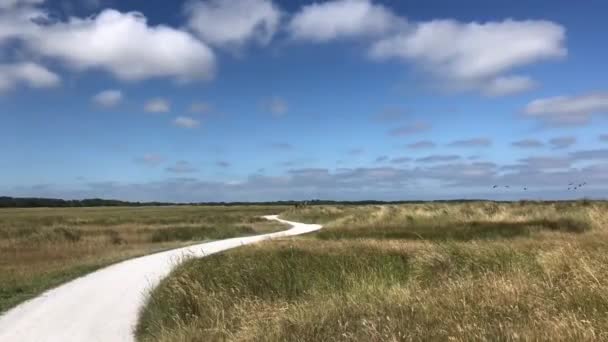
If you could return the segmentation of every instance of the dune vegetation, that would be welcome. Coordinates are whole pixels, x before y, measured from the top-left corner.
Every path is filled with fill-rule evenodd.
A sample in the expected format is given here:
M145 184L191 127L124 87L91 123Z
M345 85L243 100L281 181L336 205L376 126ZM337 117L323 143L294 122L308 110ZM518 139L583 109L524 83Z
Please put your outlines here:
M267 221L259 216L280 212L281 207L257 206L206 207L198 206L171 207L53 208L0 209L0 312L59 284L109 264L133 257L204 241L269 232L283 229L288 226L272 221Z
M579 201L550 203L534 202L500 203L488 202L353 206L318 206L284 211L283 217L297 221L324 223L324 230L306 236L248 246L202 259L190 260L180 266L151 293L146 307L142 312L137 332L139 341L429 341L526 341L530 340L575 341L608 340L608 202Z

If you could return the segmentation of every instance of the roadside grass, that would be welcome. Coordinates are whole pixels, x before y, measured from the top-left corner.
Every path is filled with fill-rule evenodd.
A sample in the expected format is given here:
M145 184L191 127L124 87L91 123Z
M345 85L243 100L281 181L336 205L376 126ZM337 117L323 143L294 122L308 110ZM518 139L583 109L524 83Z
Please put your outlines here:
M278 213L285 208L261 206L216 207L178 206L174 207L155 207L67 208L0 209L0 313L57 285L110 264L134 257L192 244L202 241L265 233L285 229L287 225L265 220L259 216Z
M290 238L237 249L202 259L190 260L179 267L152 292L137 329L138 340L143 341L415 341L439 340L462 341L508 341L525 340L585 341L608 340L608 204L603 202L581 203L521 203L501 204L481 202L465 204L436 204L346 207L314 207L285 211L283 218L325 223L324 229L305 238ZM472 229L467 223L483 222Z

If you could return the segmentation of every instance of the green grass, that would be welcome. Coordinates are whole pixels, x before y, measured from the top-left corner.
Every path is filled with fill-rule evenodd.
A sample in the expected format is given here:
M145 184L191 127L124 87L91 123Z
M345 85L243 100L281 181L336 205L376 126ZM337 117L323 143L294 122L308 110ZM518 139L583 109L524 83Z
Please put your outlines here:
M247 206L231 207L205 207L181 206L177 207L105 208L68 208L0 209L0 313L55 286L97 269L122 260L168 249L187 245L197 242L270 232L285 229L286 225L265 220L259 216L277 213L285 209L280 207Z
M605 202L579 203L530 203L500 204L480 202L469 204L431 204L349 207L317 207L285 211L285 217L326 223L323 231L305 237L269 242L187 262L179 267L152 292L137 329L138 340L143 341L425 341L431 340L480 341L550 340L555 341L591 341L608 339L608 206Z

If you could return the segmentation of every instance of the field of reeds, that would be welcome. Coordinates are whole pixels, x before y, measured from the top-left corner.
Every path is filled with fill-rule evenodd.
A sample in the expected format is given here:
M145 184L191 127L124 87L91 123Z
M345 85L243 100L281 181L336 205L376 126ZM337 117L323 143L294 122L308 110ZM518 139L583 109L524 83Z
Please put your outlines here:
M279 207L255 206L221 207L177 206L173 207L133 207L0 209L0 313L17 304L59 284L112 263L133 257L204 241L269 232L284 229L286 225L265 220L260 215L275 214L283 209Z
M608 202L577 201L552 203L534 202L500 203L488 202L390 205L378 206L318 206L284 211L283 217L298 221L324 223L324 230L306 236L267 242L183 263L151 293L147 306L142 312L137 332L139 341L520 341L587 341L608 340Z

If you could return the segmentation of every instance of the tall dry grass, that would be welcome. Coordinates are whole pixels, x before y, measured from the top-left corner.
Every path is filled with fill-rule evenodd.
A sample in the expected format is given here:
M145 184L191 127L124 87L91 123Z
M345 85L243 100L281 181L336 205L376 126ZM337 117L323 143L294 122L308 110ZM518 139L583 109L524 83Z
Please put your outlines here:
M248 206L240 207L178 207L105 208L0 209L0 312L47 289L111 263L137 256L207 240L254 234L283 229L285 225L265 220L259 216L278 212L282 208Z
M315 207L285 213L286 217L326 222L326 231L302 238L267 243L187 262L179 268L153 292L141 318L137 333L141 341L452 341L585 341L608 340L608 207L604 202L582 203L528 203L500 204L483 202L468 204L438 204L350 207ZM450 229L463 230L467 222L484 222L485 229L494 230L497 224L509 223L508 229L527 230L517 234L470 232L454 234ZM397 234L398 238L381 233L385 229ZM401 234L410 229L418 234ZM446 236L440 237L439 225Z

